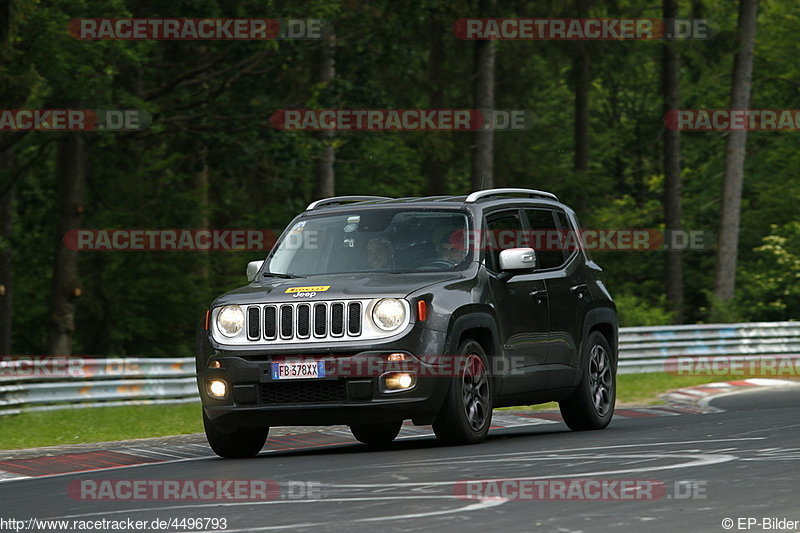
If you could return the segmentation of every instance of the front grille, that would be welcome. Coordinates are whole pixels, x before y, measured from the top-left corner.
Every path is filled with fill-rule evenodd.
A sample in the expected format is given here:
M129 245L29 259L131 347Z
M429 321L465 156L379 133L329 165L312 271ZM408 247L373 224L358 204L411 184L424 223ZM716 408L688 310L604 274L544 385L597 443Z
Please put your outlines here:
M264 383L260 385L261 402L265 404L321 403L332 402L343 402L347 400L346 381L341 379L333 380L300 381L281 383Z
M315 342L325 342L334 338L343 340L356 338L365 339L380 338L383 334L370 329L369 322L365 324L365 311L369 309L369 300L344 300L342 301L301 301L289 303L265 304L254 304L243 306L245 314L245 332L241 344L261 343L268 344Z

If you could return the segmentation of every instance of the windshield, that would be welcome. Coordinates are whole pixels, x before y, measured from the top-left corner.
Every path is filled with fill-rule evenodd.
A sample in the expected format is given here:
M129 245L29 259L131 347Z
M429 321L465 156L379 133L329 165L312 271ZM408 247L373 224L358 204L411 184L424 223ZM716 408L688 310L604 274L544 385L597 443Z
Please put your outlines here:
M362 272L404 272L451 271L463 268L471 258L465 242L468 225L466 213L450 211L395 209L368 210L357 210L341 214L308 217L294 223L270 256L265 272L283 275L305 276L323 274Z

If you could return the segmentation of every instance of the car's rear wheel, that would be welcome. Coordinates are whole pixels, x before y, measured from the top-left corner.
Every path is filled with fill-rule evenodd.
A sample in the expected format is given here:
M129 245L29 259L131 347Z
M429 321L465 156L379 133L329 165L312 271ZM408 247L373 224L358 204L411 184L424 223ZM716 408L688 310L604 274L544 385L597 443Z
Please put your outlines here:
M203 410L203 421L207 439L212 449L218 456L226 458L247 458L257 456L266 442L269 431L269 427L248 428L250 427L230 428L221 425L209 419Z
M434 432L439 440L448 444L470 444L479 442L485 439L492 419L493 390L487 357L481 345L476 341L470 339L463 342L459 347L459 364L455 366L458 371L453 378L442 408L433 425Z
M397 436L402 426L402 420L397 422L364 424L358 424L350 425L351 432L356 439L365 444L376 447L388 446Z
M604 429L611 421L615 407L616 383L616 374L612 359L613 353L606 338L599 331L593 331L589 336L585 345L586 352L582 360L582 379L577 389L566 399L560 402L560 410L563 418L568 427L574 431Z

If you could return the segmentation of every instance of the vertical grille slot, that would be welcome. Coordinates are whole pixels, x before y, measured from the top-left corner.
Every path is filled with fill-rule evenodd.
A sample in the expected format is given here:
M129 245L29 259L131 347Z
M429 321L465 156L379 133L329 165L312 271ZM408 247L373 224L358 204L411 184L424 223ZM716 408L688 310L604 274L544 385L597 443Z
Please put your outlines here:
M360 335L361 331L361 304L358 302L353 302L348 305L348 334L354 336Z
M290 305L282 305L280 309L280 327L281 337L287 339L292 338L293 328L293 307Z
M341 336L344 332L344 304L340 302L336 302L331 305L331 336Z
M314 305L314 335L318 337L324 337L326 334L327 326L326 305L321 303Z
M297 334L298 338L308 338L310 335L310 306L307 304L301 304L297 306Z
M255 340L259 339L261 335L260 328L260 309L256 306L252 306L247 308L247 335L249 340Z
M276 316L276 308L273 306L266 306L264 309L264 335L265 339L275 339L277 335Z

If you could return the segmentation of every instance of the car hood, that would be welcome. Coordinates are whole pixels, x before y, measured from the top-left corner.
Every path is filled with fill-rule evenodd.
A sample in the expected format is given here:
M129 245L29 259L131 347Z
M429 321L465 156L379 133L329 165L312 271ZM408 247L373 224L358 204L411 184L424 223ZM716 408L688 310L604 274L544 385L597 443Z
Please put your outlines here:
M213 307L221 305L297 301L293 294L300 291L316 293L312 300L348 299L376 297L402 297L430 285L462 278L461 272L452 272L438 273L427 272L398 274L380 273L363 273L319 275L296 279L286 279L266 278L262 281L252 283L224 294L214 301Z

